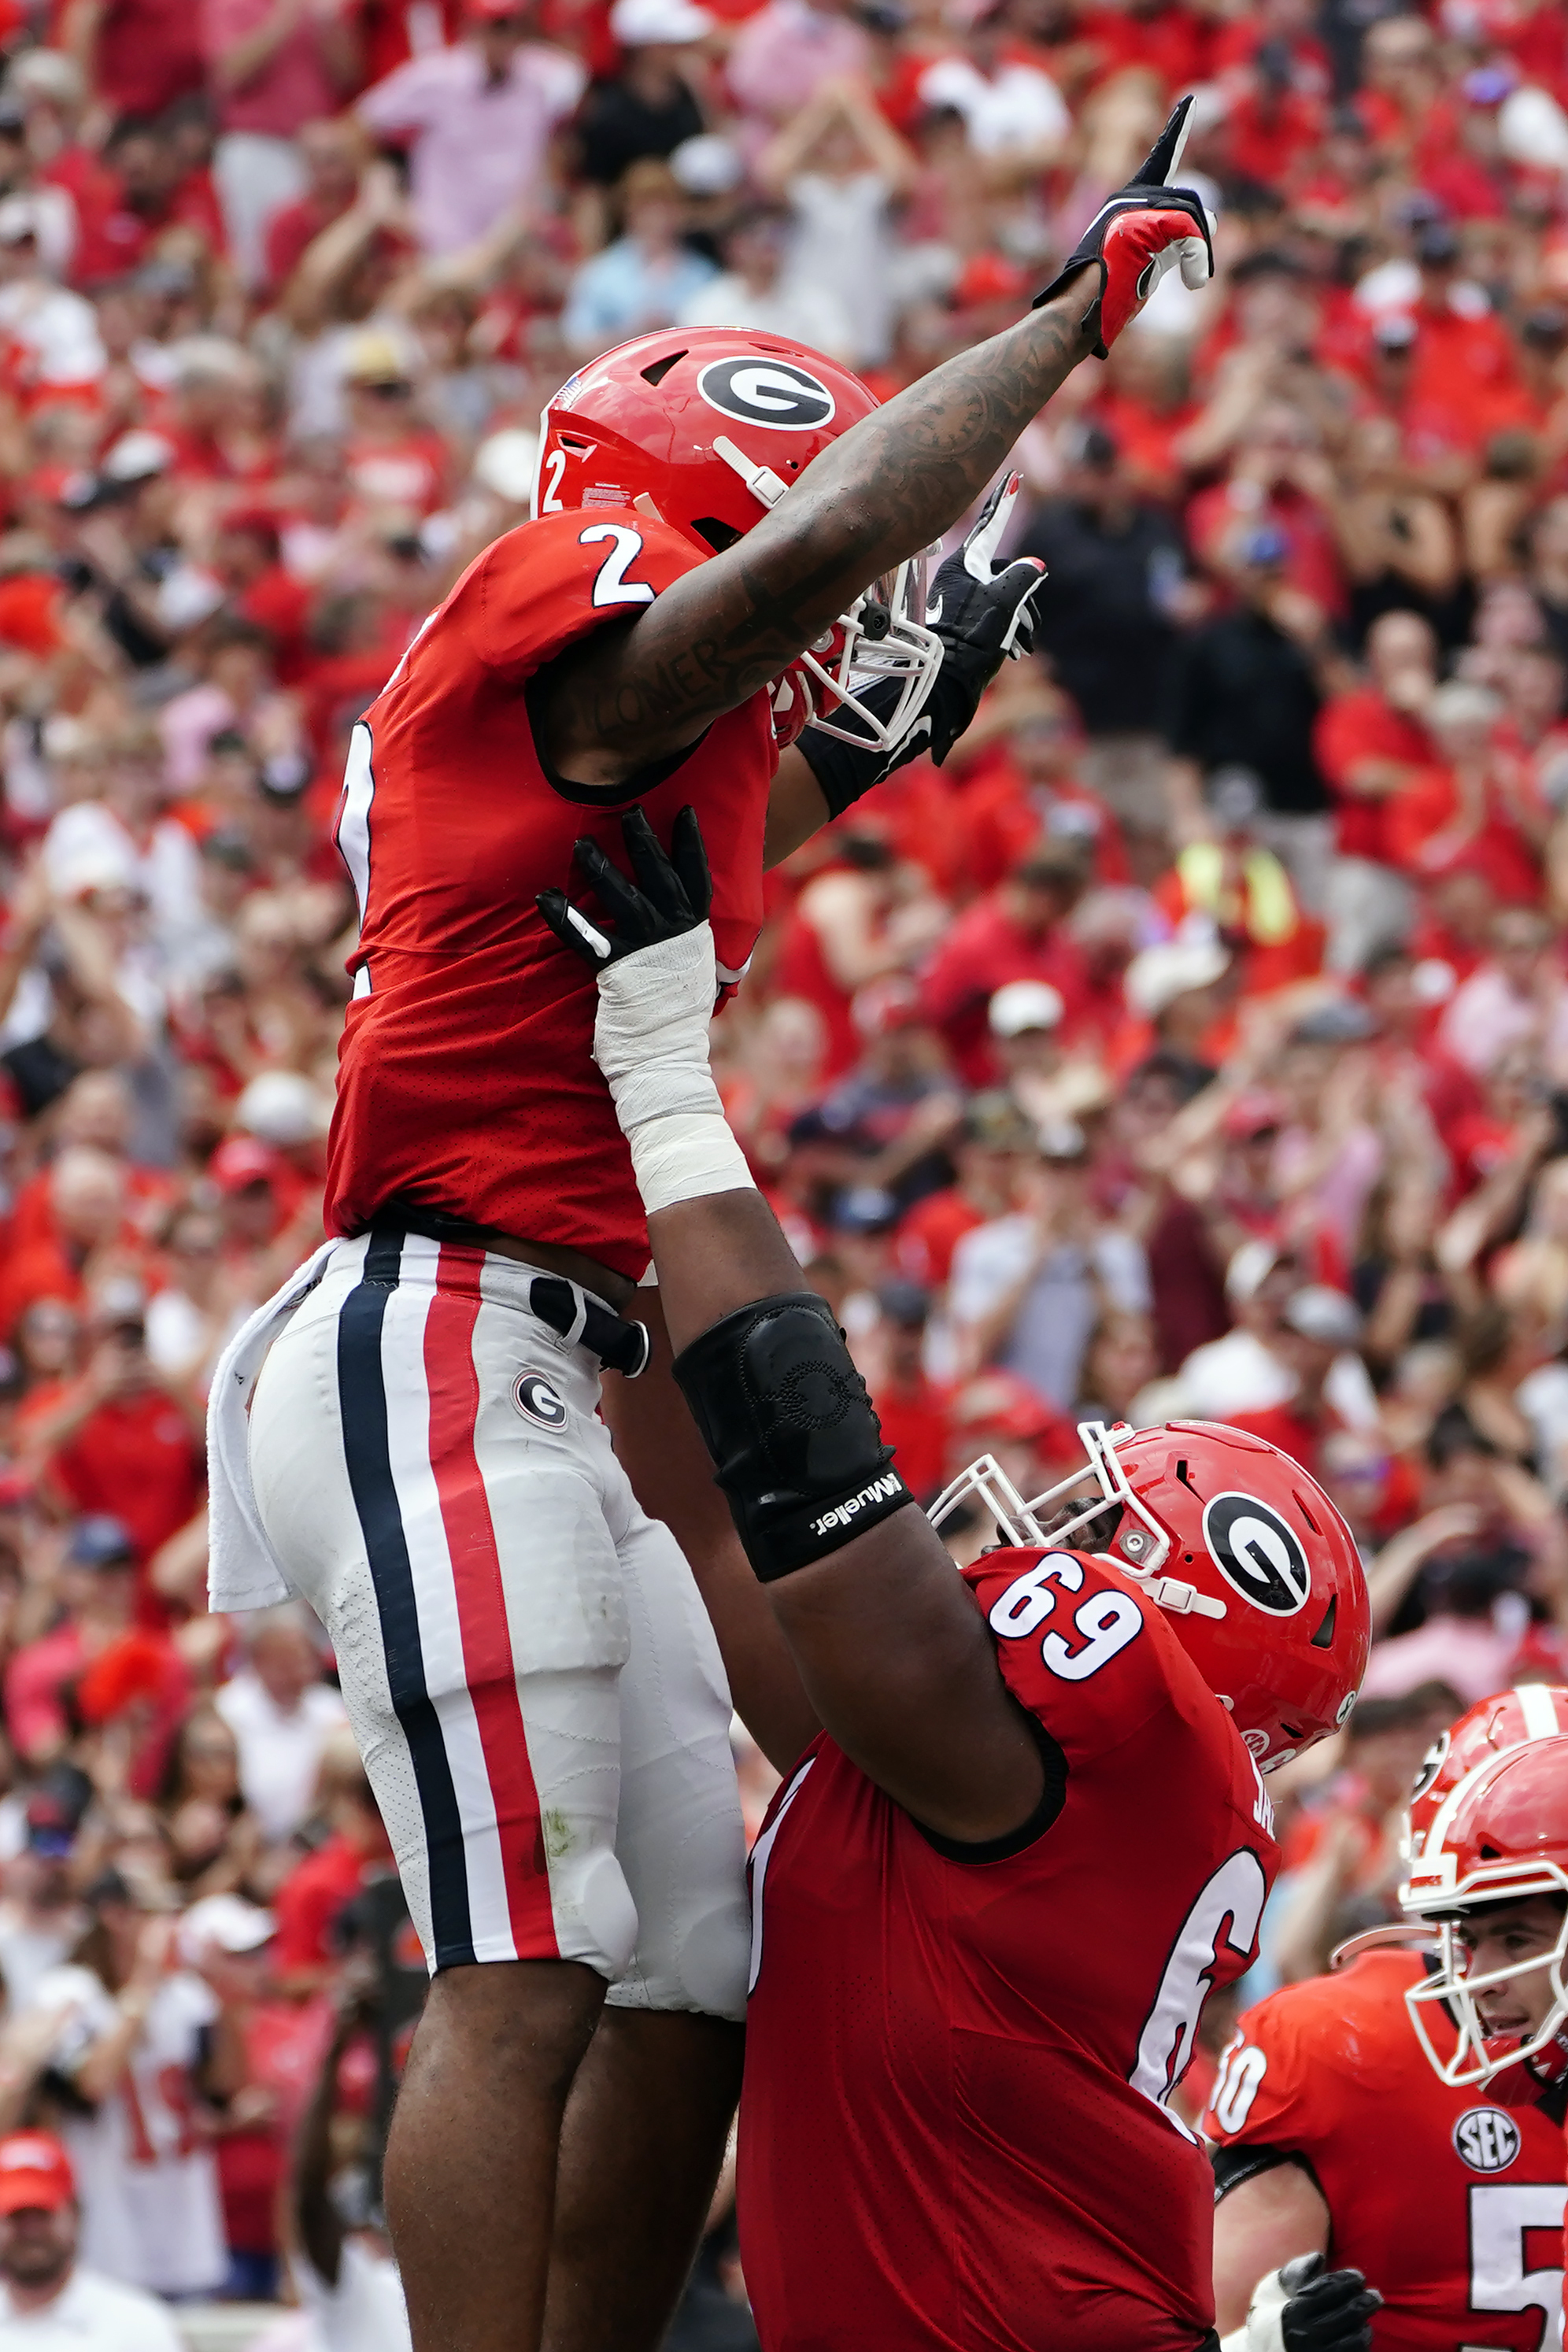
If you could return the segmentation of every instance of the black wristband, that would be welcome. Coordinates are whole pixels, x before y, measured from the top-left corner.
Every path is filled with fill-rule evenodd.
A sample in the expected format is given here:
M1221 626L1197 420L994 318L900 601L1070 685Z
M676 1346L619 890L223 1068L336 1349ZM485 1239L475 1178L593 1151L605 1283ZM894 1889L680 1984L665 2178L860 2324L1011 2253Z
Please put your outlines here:
M831 817L836 819L893 771L929 745L929 729L917 719L903 744L894 749L872 743L852 744L810 722L798 740L797 747L815 774ZM887 678L873 685L858 698L880 719L891 713L902 690L900 681Z

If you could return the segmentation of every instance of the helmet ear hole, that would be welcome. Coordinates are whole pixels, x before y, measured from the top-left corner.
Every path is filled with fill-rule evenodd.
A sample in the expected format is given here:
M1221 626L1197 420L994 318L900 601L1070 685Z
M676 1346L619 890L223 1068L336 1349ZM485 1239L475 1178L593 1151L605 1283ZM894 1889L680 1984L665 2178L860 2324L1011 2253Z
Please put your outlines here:
M1337 1614L1337 1594L1331 1596L1327 1611L1321 1622L1311 1637L1310 1645L1321 1649L1329 1648L1332 1642Z
M721 552L738 542L742 534L732 526L717 518L706 517L694 520L691 528L717 552Z
M683 350L669 353L653 362L647 367L640 371L643 380L651 386L657 387L669 372L688 354Z

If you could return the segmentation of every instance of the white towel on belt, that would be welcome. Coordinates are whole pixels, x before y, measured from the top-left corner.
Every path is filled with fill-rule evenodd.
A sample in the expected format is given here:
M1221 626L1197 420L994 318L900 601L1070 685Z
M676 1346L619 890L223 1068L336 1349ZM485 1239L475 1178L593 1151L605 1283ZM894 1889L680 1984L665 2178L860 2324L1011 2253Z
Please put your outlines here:
M289 1316L320 1279L336 1242L329 1240L240 1328L223 1352L211 1383L207 1420L209 1499L209 1604L214 1612L268 1607L291 1597L286 1574L263 1529L255 1498L248 1461L248 1409L252 1391L271 1344Z

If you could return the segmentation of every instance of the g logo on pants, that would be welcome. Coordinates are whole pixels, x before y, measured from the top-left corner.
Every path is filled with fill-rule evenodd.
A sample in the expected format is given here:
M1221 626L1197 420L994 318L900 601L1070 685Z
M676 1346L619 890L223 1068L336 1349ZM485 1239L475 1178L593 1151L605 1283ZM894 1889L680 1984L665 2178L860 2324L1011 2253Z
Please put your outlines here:
M563 1401L546 1381L537 1374L524 1373L519 1375L512 1387L512 1399L519 1411L527 1417L550 1429L560 1429L566 1424L567 1412Z

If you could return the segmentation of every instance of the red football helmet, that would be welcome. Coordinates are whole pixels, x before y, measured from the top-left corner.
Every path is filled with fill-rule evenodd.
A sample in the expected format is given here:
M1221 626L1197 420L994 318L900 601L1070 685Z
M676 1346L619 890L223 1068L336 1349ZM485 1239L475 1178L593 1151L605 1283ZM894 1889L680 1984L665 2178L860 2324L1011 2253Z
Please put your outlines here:
M542 414L532 509L535 514L624 504L655 514L709 554L728 547L759 522L823 449L879 404L867 386L839 363L784 339L746 330L704 327L647 334L589 361L555 394ZM923 553L872 583L834 626L782 673L774 689L775 734L791 741L809 719L851 743L890 743L919 710L941 665L941 643L926 625L928 558ZM879 718L860 698L867 687L890 677L902 688L892 710Z
M1468 1956L1456 1931L1468 1911L1543 1894L1568 1895L1568 1735L1535 1738L1487 1758L1451 1789L1429 1827L1401 1897L1408 1912L1439 1928L1439 1961L1436 1971L1405 1991L1414 2025L1431 2064L1444 2081L1456 2086L1477 2083L1546 2048L1568 2017L1568 1988L1563 1977L1568 1956L1568 1906L1552 1950L1478 1975L1468 1969ZM1545 2020L1523 2041L1490 2042L1476 2004L1476 1994L1545 1967L1553 2000ZM1443 2058L1426 2021L1434 2004L1441 2004L1458 2027L1452 2054Z
M1441 1734L1424 1759L1413 1786L1403 1856L1408 1867L1419 1863L1426 1836L1447 1795L1474 1769L1495 1756L1534 1740L1568 1734L1568 1687L1527 1684L1484 1698Z
M1106 1558L1175 1618L1174 1630L1232 1717L1262 1771L1271 1770L1343 1724L1364 1674L1371 1638L1365 1580L1352 1536L1329 1496L1291 1458L1260 1438L1218 1423L1178 1423L1143 1432L1091 1422L1078 1426L1087 1464L1026 1504L991 1455L973 1464L948 1487L931 1511L936 1526L968 1496L978 1499L1010 1546L1068 1547L1075 1533L1119 1505L1115 1528L1096 1530ZM1058 1511L1092 1479L1096 1492L1051 1523Z

